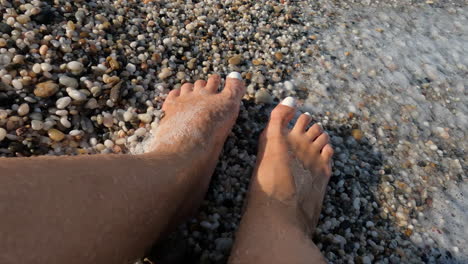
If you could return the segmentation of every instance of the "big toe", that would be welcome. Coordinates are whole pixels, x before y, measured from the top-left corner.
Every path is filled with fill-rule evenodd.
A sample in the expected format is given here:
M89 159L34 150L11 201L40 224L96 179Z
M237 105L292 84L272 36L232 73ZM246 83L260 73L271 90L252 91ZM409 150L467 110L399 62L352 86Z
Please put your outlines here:
M226 95L231 98L235 98L235 99L239 100L244 96L246 88L245 89L245 84L242 78L240 73L236 72L232 72L227 76L226 81L226 83L222 93Z
M296 111L296 100L292 97L286 97L280 104L275 107L271 113L269 122L267 130L267 136L272 134L277 135L283 134L282 133L294 116Z

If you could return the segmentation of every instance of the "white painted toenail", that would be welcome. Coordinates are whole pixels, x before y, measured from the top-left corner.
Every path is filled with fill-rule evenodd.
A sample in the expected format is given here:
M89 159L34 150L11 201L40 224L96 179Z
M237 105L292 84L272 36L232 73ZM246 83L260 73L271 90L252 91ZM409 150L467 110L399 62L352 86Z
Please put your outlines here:
M310 116L312 115L308 112L306 112L303 114Z
M288 97L284 99L281 103L283 105L293 108L295 108L296 104L296 100L292 97Z
M238 72L232 72L226 77L229 78L234 78L239 80L243 80L240 73Z

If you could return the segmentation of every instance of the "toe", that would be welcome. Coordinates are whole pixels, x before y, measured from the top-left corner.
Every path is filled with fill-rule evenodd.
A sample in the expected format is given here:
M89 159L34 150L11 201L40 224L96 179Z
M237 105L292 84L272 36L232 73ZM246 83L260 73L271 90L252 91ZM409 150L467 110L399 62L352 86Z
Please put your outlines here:
M330 144L326 144L324 148L322 150L321 154L324 159L326 159L326 161L329 161L332 157L334 153L334 151L331 145Z
M217 92L219 87L220 83L221 80L219 75L215 74L214 74L210 76L206 85L205 88L208 92L215 93Z
M186 84L182 85L181 90L181 95L184 95L189 93L193 91L194 85L191 83L184 83Z
M275 107L271 113L268 129L274 133L281 133L283 129L285 129L287 125L293 118L296 111L295 104L295 99L291 97L287 97L280 104Z
M323 131L320 125L316 124L313 125L313 126L308 129L306 133L308 138L312 141L313 141L319 137L323 132Z
M325 146L326 145L327 145L329 141L329 137L327 133L323 133L313 142L312 147L316 151L320 152Z
M200 91L205 88L205 87L207 84L208 83L204 80L197 80L194 85L194 91Z
M235 98L239 100L244 96L245 92L245 85L239 72L232 72L227 76L226 81L226 83L222 93L227 95L231 98Z
M307 112L301 115L300 115L292 131L295 133L300 133L300 134L304 133L307 127L311 120L311 117L309 113Z
M171 90L168 95L166 99L166 100L170 100L175 98L179 96L180 96L181 90L179 89L173 89L175 90Z

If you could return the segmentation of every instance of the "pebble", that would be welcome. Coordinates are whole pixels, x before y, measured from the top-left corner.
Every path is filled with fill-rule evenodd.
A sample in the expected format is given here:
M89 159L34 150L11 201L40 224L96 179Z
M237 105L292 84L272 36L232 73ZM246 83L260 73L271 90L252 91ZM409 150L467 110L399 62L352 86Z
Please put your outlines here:
M129 122L132 118L133 120L133 116L134 116L132 112L128 111L126 111L123 115L125 123L126 122Z
M46 98L51 96L58 92L60 86L52 81L48 81L46 82L38 83L36 86L35 90L34 88L34 94L39 97Z
M138 114L138 117L142 122L147 123L151 123L152 119L151 115L150 115L146 113L144 114Z
M60 123L66 128L70 128L72 125L66 116L64 116L60 118Z
M219 238L215 240L216 250L222 252L226 254L231 250L233 243L233 242L232 238Z
M7 134L7 131L3 128L0 127L0 142L4 140Z
M133 74L136 70L136 66L133 64L129 63L128 65L127 63L126 69L129 73Z
M141 137L143 137L146 133L147 132L145 128L141 128L137 129L134 133L134 135Z
M41 70L44 72L48 72L52 71L53 67L48 63L41 63Z
M58 142L63 140L65 136L62 132L56 129L49 129L48 132L49 137L54 141L56 141Z
M58 109L65 109L71 102L72 101L70 97L66 96L68 97L64 97L60 98L56 101L56 105Z
M32 18L36 23L41 24L47 25L52 23L54 21L55 15L50 9L44 9L40 11L40 13L32 17Z
M261 88L263 89L258 90L255 94L255 101L258 105L258 103L267 104L272 104L273 102L273 98L268 91L268 90Z
M43 129L43 122L39 120L32 120L31 123L31 128L34 130L38 131L42 129Z
M67 68L74 74L76 75L80 74L83 70L84 69L84 65L81 63L77 61L72 61L67 64Z
M114 127L113 126L114 122L113 117L111 114L106 113L104 114L103 115L103 125L108 128Z
M30 109L29 105L26 103L21 104L18 108L17 113L18 111L18 115L23 116L27 115L29 113Z
M66 87L71 87L69 88L77 89L79 85L78 81L74 78L63 75L61 77L60 75L59 82L60 84Z
M77 101L85 101L87 98L87 96L83 93L77 90L73 89L67 89L67 92L69 96L73 99Z
M236 66L241 64L242 62L242 56L238 55L236 55L232 57L228 60L228 62L231 66L232 65Z
M159 74L158 73L158 78L162 80L166 79L172 75L172 70L169 68L163 68Z
M1 22L0 23L0 32L4 34L11 34L12 30L13 32L13 27L12 27L9 25L5 23Z
M26 23L30 22L30 17L26 15L20 15L16 17L16 20L21 24L28 24Z

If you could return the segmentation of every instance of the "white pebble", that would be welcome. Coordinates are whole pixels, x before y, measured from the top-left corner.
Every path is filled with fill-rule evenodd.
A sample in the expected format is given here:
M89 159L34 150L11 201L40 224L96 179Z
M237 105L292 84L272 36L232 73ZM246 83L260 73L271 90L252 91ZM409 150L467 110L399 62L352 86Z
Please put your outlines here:
M11 80L13 81L11 82L13 87L18 90L22 89L23 87L23 85L21 81L17 79L13 79L15 80Z
M33 120L32 119L31 124L32 129L37 131L42 129L43 127L43 122L39 120Z
M129 63L128 65L127 63L126 70L130 73L134 73L136 70L136 66L133 64Z
M142 122L146 123L150 123L152 120L152 119L151 115L147 114L139 114L138 117Z
M0 141L2 141L6 136L7 132L4 128L0 128Z
M26 103L24 103L20 105L17 111L20 116L24 116L28 114L30 110L30 108L28 104Z
M83 71L84 67L85 66L81 63L76 61L72 61L67 64L67 67L72 73L77 74L81 73Z
M48 63L41 63L41 67L42 71L46 72L50 72L53 68L51 67L53 66Z
M77 101L83 101L87 99L86 95L83 93L77 90L71 89L67 89L68 95L73 99Z
M59 83L67 87L70 87L75 89L78 88L78 81L74 78L69 77L64 75L59 78Z
M71 123L70 122L66 116L64 116L60 118L60 122L64 127L69 128L71 127Z
M56 105L58 109L63 109L67 107L71 102L72 101L70 97L66 96L68 97L64 97L60 98L56 101Z
M133 117L134 116L132 112L128 111L126 111L123 115L123 117L125 122L129 122Z
M146 133L146 129L144 128L139 128L135 131L134 135L141 137L145 135Z
M114 142L111 140L108 139L104 141L104 145L108 148L112 148L114 146Z
M34 73L38 74L42 72L42 69L41 64L36 63L36 64L33 65L32 70Z

